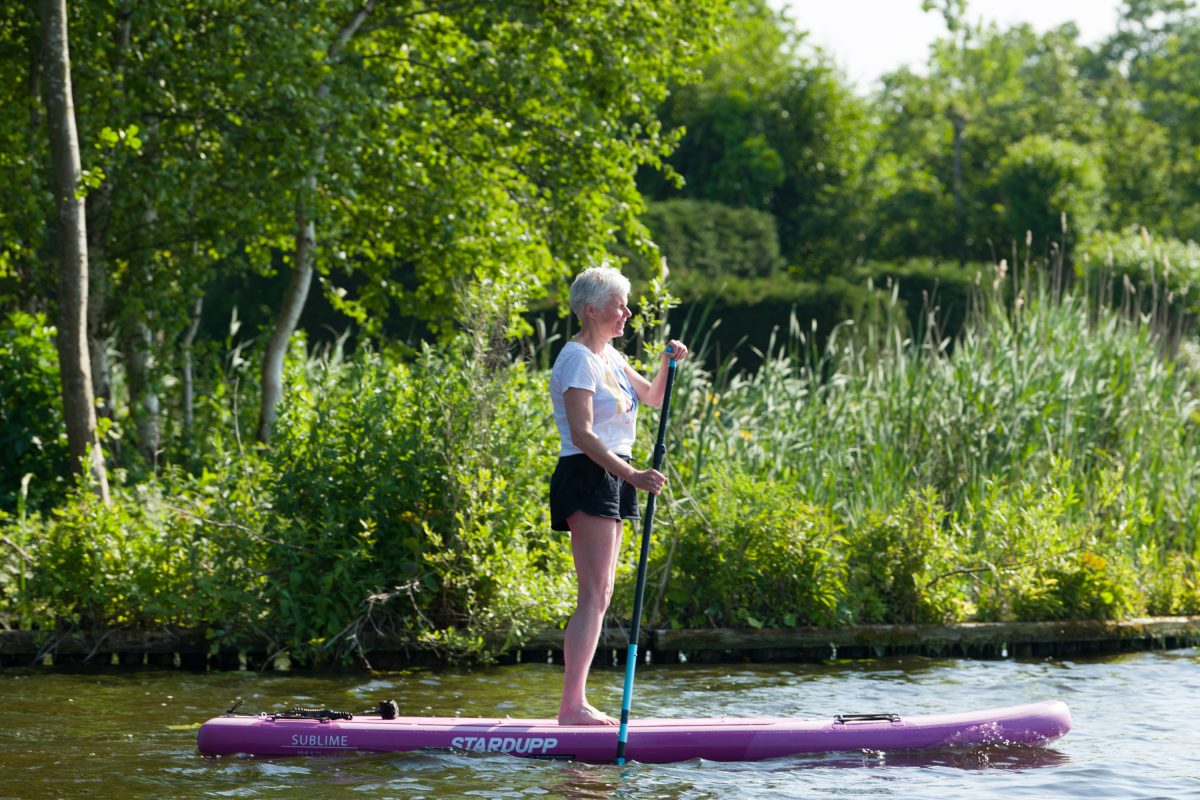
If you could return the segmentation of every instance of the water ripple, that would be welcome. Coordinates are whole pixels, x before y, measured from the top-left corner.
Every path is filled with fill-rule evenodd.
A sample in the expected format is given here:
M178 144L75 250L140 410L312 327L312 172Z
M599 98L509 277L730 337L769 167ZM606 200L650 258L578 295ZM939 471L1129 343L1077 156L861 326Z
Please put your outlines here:
M496 754L423 753L280 759L202 758L195 753L195 729L178 728L221 713L239 696L255 711L299 704L361 709L380 699L396 699L405 711L443 715L553 716L562 668L537 663L478 670L409 670L371 675L139 672L0 671L0 799L42 800L97 797L243 798L497 798L736 800L755 798L1075 798L1079 800L1200 797L1200 762L1193 750L1200 703L1200 652L1193 650L1067 660L960 661L911 657L804 665L652 665L638 671L634 716L809 715L878 711L910 714L1014 704L1060 696L1072 706L1075 728L1047 749L1003 747L918 753L868 752L829 753L742 764L696 761L665 765L598 765L527 761ZM597 668L588 687L591 701L611 711L619 706L623 671Z

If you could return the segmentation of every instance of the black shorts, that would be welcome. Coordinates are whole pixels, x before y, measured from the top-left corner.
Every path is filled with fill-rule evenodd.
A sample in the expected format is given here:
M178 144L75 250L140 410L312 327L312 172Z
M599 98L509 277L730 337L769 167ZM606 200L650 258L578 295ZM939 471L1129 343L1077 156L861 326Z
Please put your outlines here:
M578 510L599 517L636 520L640 517L635 488L606 470L586 455L578 454L560 457L550 482L551 527L557 531L569 531L567 519ZM621 457L628 462L631 458Z

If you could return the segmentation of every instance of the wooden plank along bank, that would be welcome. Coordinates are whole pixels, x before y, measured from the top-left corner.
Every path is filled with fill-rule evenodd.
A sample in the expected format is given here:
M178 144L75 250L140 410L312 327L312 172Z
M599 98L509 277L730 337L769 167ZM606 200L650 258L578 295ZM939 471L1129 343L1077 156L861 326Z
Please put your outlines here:
M655 663L788 662L909 655L995 659L999 658L1064 657L1155 649L1176 649L1200 645L1200 616L1129 619L1122 621L1074 621L1023 623L965 623L945 625L868 625L843 628L647 630L642 635L646 659ZM0 667L26 667L34 665L88 665L151 666L197 670L287 668L286 656L272 652L265 641L244 639L236 646L214 646L202 633L189 631L126 631L117 629L97 632L0 631ZM379 669L437 663L437 658L399 641L377 636L363 636L364 666ZM501 663L561 661L562 631L548 631L501 658ZM609 626L602 638L595 662L617 664L623 659L626 641L623 629Z

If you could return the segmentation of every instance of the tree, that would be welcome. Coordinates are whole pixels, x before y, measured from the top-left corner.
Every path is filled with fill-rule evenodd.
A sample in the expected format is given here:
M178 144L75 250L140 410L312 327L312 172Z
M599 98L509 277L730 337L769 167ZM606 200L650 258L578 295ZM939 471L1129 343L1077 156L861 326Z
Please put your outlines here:
M1081 145L1040 135L1032 135L1010 146L996 168L994 180L1004 200L1004 215L1010 239L1020 241L1030 234L1037 252L1046 252L1048 243L1056 242L1061 251L1066 250L1067 231L1092 231L1098 226L1103 200L1103 178L1100 163L1090 149Z
M730 206L770 211L777 219L782 253L792 264L817 275L835 269L846 261L846 240L854 240L862 225L860 183L873 129L865 105L820 52L809 51L790 21L776 14L762 0L743 0L735 4L735 16L720 50L703 63L703 79L695 85L676 88L659 113L665 127L682 127L688 131L668 163L682 181L682 187L647 172L640 182L650 199L667 200L680 197L718 202Z
M927 11L939 7L947 21L948 35L934 43L927 77L904 70L886 77L877 105L881 119L878 155L873 161L870 180L878 211L868 236L868 256L882 258L922 255L950 256L965 259L997 257L1013 239L1002 212L1004 197L996 181L997 167L1010 144L1036 134L1084 146L1095 141L1101 128L1099 109L1077 69L1085 55L1078 43L1078 31L1072 23L1040 35L1024 24L1003 31L994 24L968 25L964 19L966 4L958 0L926 4Z
M1126 46L1121 52L1131 92L1138 100L1137 108L1148 123L1144 127L1161 130L1165 134L1166 152L1160 151L1170 171L1170 190L1151 200L1169 227L1164 232L1186 240L1200 237L1200 173L1194 155L1200 144L1200 111L1196 108L1195 87L1200 79L1200 18L1191 12L1192 3L1143 1L1128 3L1121 28L1113 41Z
M298 204L291 261L297 302L305 295L303 254L335 304L373 330L397 302L426 317L452 314L465 291L495 299L494 311L511 324L527 301L576 268L604 257L620 228L642 249L650 244L637 218L643 204L632 178L639 165L658 165L676 139L653 115L671 83L683 80L720 27L724 8L720 2L614 2L600 5L575 0L552 3L476 3L462 6L381 8L329 3L310 27L328 32L339 29L329 21L365 17L349 38L331 36L315 50L315 68L288 81L308 102L300 136L310 136L308 154L280 171L287 180L276 188ZM273 398L264 391L259 438L269 436ZM282 324L275 345L284 342Z
M99 441L87 341L88 271L86 213L82 194L82 173L72 91L66 0L41 0L39 8L42 22L43 82L57 213L56 233L59 265L58 320L57 342L62 380L62 396L73 469L88 469L102 501L109 503L107 477Z
M570 271L603 256L620 228L641 249L651 245L637 218L641 203L632 178L639 165L658 163L677 139L652 114L672 82L682 82L724 24L721 0L686 3L499 2L453 5L344 0L281 5L260 0L166 0L155 4L95 1L70 5L85 67L78 78L81 177L87 185L90 278L88 325L94 382L120 433L154 466L167 445L160 417L169 406L167 372L190 357L174 352L192 341L205 286L219 273L287 271L296 287L265 361L265 409L273 409L280 356L314 279L334 304L376 334L396 307L433 319L448 332L464 291L497 298L496 312L513 322L522 304ZM27 100L41 73L26 66L36 46L36 16L10 3L1 13L0 54L3 99L30 109L26 119L7 114L0 122L0 175L32 190L0 206L0 295L34 308L50 291L39 271L51 209L36 183L46 144L30 134L31 120L40 121L40 105ZM107 380L113 350L128 380ZM113 386L128 388L128 417L113 394Z
M325 144L317 143L312 154L312 165L302 179L296 203L295 233L292 260L292 274L273 329L262 358L260 414L257 436L260 442L268 442L276 417L276 407L282 396L284 359L290 339L296 328L311 285L317 245L314 200L318 185L318 173L325 159ZM376 5L376 0L366 0L337 32L321 59L331 65L336 64L343 50L367 20ZM315 98L318 102L328 99L331 93L331 83L323 80L316 88Z

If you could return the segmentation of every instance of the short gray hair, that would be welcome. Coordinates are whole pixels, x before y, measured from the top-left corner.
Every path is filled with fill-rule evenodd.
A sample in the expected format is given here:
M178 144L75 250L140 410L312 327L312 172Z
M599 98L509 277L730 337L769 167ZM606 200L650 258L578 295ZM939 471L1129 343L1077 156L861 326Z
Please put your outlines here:
M604 266L587 268L577 276L571 286L569 303L573 312L582 319L585 305L600 306L607 297L619 295L628 295L631 287L630 281L615 267Z

